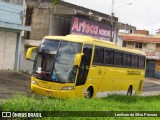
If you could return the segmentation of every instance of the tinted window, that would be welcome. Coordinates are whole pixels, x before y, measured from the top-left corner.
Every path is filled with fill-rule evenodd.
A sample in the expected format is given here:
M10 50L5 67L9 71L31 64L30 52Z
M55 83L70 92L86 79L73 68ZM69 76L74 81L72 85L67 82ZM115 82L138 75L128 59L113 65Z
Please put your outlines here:
M82 57L82 62L86 62L86 65L90 65L91 58L92 54L92 45L84 45L83 51L84 55Z
M115 52L114 57L115 59L114 64L117 65L123 65L123 53L121 52Z
M138 67L139 56L137 55L132 55L132 64L131 62L132 67Z
M96 46L94 51L94 55L93 64L98 64L96 63L101 64L103 63L104 49L102 47L98 47Z
M104 61L105 64L114 64L114 51L110 50L105 50L105 54Z
M145 57L140 56L139 59L139 66L140 68L144 68L145 64Z
M124 60L123 58L124 62L124 66L131 66L131 55L126 53L124 53Z

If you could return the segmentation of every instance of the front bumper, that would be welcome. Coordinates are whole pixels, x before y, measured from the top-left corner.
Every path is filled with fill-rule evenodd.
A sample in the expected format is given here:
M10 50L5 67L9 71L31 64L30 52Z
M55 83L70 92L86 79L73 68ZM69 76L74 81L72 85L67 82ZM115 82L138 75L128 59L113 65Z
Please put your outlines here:
M31 88L32 92L36 93L34 94L39 94L39 95L52 97L56 98L60 98L64 99L69 98L74 98L75 96L75 90L55 90L44 88L34 84L31 84Z

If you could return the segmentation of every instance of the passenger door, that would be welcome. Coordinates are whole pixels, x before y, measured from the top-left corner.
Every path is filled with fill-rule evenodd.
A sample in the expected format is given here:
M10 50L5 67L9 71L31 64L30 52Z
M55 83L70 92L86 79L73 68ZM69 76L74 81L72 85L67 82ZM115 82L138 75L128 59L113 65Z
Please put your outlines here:
M91 59L92 55L92 51L93 45L89 44L85 44L83 48L83 51L84 55L82 57L80 66L78 72L76 83L76 87L75 96L78 97L84 97L85 93L85 89L84 86L86 82L88 75L89 72Z

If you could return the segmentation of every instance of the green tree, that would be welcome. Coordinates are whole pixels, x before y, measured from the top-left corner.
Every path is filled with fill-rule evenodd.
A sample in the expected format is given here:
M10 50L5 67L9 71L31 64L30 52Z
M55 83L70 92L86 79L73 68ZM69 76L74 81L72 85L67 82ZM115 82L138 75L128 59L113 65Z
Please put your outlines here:
M57 5L61 0L51 0L51 1L53 5Z

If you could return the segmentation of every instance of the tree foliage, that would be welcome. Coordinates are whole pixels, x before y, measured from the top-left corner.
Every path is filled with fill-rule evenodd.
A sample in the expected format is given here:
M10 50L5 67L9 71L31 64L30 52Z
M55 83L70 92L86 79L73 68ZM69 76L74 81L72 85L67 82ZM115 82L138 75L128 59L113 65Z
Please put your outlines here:
M61 0L51 0L51 1L53 5L57 5Z

